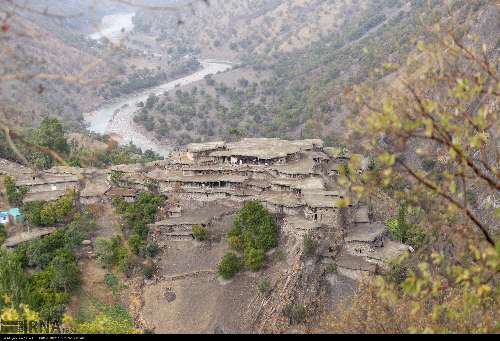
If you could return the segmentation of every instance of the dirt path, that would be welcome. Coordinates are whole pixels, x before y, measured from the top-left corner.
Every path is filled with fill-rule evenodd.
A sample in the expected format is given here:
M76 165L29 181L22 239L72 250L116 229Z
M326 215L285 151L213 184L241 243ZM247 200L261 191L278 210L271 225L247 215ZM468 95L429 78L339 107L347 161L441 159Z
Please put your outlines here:
M81 269L81 286L78 292L72 298L67 310L70 315L82 319L92 318L95 313L95 302L106 304L113 304L115 301L111 288L107 286L104 280L108 270L99 264L93 255L93 248L84 248L80 263ZM113 208L110 204L89 205L89 209L95 218L98 228L94 233L91 239L94 246L96 238L110 238L117 235L121 235L120 221ZM118 280L124 282L123 277Z

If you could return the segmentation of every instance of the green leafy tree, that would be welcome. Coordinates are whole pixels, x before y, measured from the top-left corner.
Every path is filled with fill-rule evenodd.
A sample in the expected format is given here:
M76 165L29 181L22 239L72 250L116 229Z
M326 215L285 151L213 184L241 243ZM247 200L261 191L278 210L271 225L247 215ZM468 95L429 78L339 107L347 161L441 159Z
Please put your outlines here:
M424 213L416 223L426 233L434 231L424 248L408 258L386 276L366 281L348 305L342 305L333 315L329 331L367 333L498 333L498 266L499 248L494 226L500 211L492 205L473 206L468 198L471 190L484 198L500 190L497 147L499 82L496 55L473 35L456 33L457 26L463 30L474 18L465 18L459 26L453 18L445 23L434 26L435 34L428 39L428 43L418 42L418 67L411 61L403 67L385 65L392 72L397 72L397 86L378 89L366 84L358 88L355 95L359 111L352 127L363 139L357 144L363 147L363 152L374 156L377 166L360 173L361 158L352 156L348 164L349 172L342 173L338 181L352 195L338 202L345 205L356 199L365 199L383 192L396 200L420 209ZM401 207L390 227L398 239L409 239L412 229L406 220L407 206ZM419 160L434 160L433 165L428 161L424 164Z
M21 264L18 259L14 254L7 251L0 247L0 297L8 296L10 301L16 306L28 302L29 294L30 293L29 278L24 272ZM0 305L0 309L6 306ZM4 303L1 299L0 303Z
M42 226L42 222L41 213L44 207L45 203L46 202L40 201L35 201L27 203L23 206L23 210L26 220L30 223L36 226Z
M24 197L28 191L28 188L24 186L18 188L15 184L15 179L11 177L5 177L4 179L4 183L8 204L14 207L19 206L20 206Z
M146 244L144 238L139 235L134 233L135 234L130 235L128 241L128 245L130 249L134 254L139 255L145 246Z
M243 261L244 265L253 271L258 271L261 267L265 260L265 253L277 245L278 241L278 228L272 215L259 203L255 201L249 201L244 204L243 208L239 211L234 220L233 226L227 235L227 241L232 249L243 252Z
M479 213L479 208L470 205L467 193L474 189L485 195L492 195L500 189L500 183L496 157L496 145L494 137L498 128L498 111L494 103L498 101L499 91L498 73L494 63L482 49L478 41L451 33L446 35L438 33L432 43L426 45L421 41L418 45L423 63L414 74L410 68L399 69L401 86L387 91L364 85L357 89L356 96L360 114L352 124L353 131L363 132L365 152L374 156L379 167L359 174L355 171L360 168L361 161L360 157L351 157L348 167L349 174L344 173L340 181L355 197L365 197L381 188L392 192L393 196L426 210L434 223L438 222L453 232L465 227L461 224L451 224L452 217L468 223L467 229L478 232L491 246L496 244L488 222L498 216L500 210L490 207L490 212ZM414 162L416 158L436 160L435 166L422 168L420 162ZM398 181L405 186L394 186ZM442 28L442 32L449 28Z
M70 147L64 135L64 129L61 123L57 118L52 118L48 117L43 119L40 125L34 134L34 139L36 144L40 146L46 147L50 149L59 153L66 154L70 152Z
M426 234L415 224L409 223L408 218L409 206L407 202L403 202L398 209L397 217L391 218L386 222L386 226L388 227L390 239L397 240L403 243L413 245L411 246L418 247L423 246L427 238Z
M128 244L133 253L138 255L147 253L145 249L149 232L148 224L153 223L158 208L163 204L164 200L162 196L147 192L141 192L134 203L127 203L122 199L114 200L115 207L119 213L123 215L127 227L131 232L130 236L128 240Z
M381 276L372 281L363 282L357 295L347 303L339 305L334 313L328 316L324 322L326 330L333 333L489 333L498 333L499 305L499 288L497 284L500 252L490 247L483 252L472 246L465 255L469 264L453 264L446 260L448 257L440 253L433 253L429 259L418 264L417 270L411 271L406 279L400 283L394 283ZM437 272L437 267L442 270Z
M240 271L241 267L241 261L239 257L233 253L228 252L224 255L220 262L218 266L218 272L221 277L225 279L229 279L233 277L234 277L234 275Z
M277 246L278 236L278 228L272 215L259 203L255 201L250 201L245 203L243 208L238 213L233 222L233 229L229 235L234 236L238 235L242 237L244 246L244 248L252 247L266 251L267 251Z
M49 265L44 271L47 271L50 278L49 287L54 290L59 290L65 292L69 292L77 287L80 281L80 270L72 253L66 249L62 249L54 256Z
M244 252L244 263L246 267L253 271L257 271L261 268L263 263L265 259L265 254L263 250L259 249L251 248L247 248Z
M53 166L53 159L47 154L41 152L35 151L36 152L32 152L29 156L29 160L33 166L37 168L38 169L47 169Z
M75 194L74 190L68 190L64 195L54 202L37 201L28 203L23 206L23 210L28 221L32 224L38 226L49 226L66 222L76 211L74 204L75 198Z
M80 285L80 269L76 259L75 254L81 243L95 227L95 223L87 213L83 212L75 217L73 221L65 227L58 229L48 236L21 244L12 252L7 252L4 258L0 253L0 273L4 281L0 281L0 297L7 294L15 307L20 304L27 304L39 313L41 319L57 320L61 318L71 297L72 292ZM2 274L2 268L7 272Z

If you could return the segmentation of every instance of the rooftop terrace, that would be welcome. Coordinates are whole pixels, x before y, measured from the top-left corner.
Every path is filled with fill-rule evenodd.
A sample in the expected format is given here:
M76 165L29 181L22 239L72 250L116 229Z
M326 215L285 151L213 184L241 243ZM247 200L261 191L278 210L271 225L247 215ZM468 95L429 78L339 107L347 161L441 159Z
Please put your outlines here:
M193 153L197 153L216 150L217 149L224 148L227 144L223 141L214 141L216 142L197 143L193 143L188 145L187 147L187 151Z
M148 177L155 180L167 182L197 183L215 183L219 182L238 183L242 183L246 181L248 177L237 175L224 175L226 174L203 175L185 176L182 171L174 171L172 170L167 172L163 171L154 170L146 175Z
M78 176L70 174L55 174L43 173L40 175L28 174L24 174L24 175L16 178L16 186L27 186L42 185L63 183L74 182L79 182Z
M311 150L316 146L322 146L322 140L309 140L291 141L274 138L247 138L240 141L226 144L226 150L213 152L209 155L216 157L228 157L235 156L256 158L262 160L271 160L285 157L289 155L296 154L305 150Z

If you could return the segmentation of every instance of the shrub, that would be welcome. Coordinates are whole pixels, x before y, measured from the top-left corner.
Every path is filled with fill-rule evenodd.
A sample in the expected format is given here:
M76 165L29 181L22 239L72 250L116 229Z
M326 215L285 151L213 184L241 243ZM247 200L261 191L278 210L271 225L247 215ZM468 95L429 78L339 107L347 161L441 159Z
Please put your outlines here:
M122 182L125 175L125 173L120 171L112 171L110 177L111 182L116 185L120 185Z
M53 203L45 203L41 209L40 212L40 220L41 226L46 226L53 225L55 224L57 219L56 215L55 204Z
M128 244L130 248L130 249L134 254L139 255L141 254L145 246L145 242L141 236L137 234L133 234L129 237L128 242Z
M314 256L315 253L318 245L317 246L317 242L313 239L311 235L306 235L303 240L304 254L306 257L310 257Z
M65 316L65 324L70 326L72 332L79 334L137 334L141 332L134 328L134 322L124 305L118 304L107 305L98 302L93 305L97 311L96 315L91 321L81 322L74 321L70 316Z
M290 303L285 306L283 313L289 320L289 324L294 325L299 324L305 321L307 313L306 309L303 305L291 303Z
M244 253L244 262L246 267L253 271L258 271L261 267L263 263L265 258L265 254L263 250L252 248L247 248Z
M7 236L6 233L4 225L0 225L0 246L4 242Z
M153 264L147 264L149 265L145 265L143 269L143 274L146 279L152 279L156 270L156 266Z
M434 169L437 162L432 158L427 157L422 160L422 169L423 169L427 172L429 172L433 170Z
M72 222L67 225L64 230L65 234L65 239L68 247L72 249L79 247L84 240L89 239L90 233L96 230L97 226L91 214L86 212L76 215Z
M104 281L107 286L113 289L117 287L118 285L118 280L114 274L110 272L108 274L107 272L104 278Z
M269 280L267 279L263 279L259 282L258 287L259 291L262 295L267 296L269 296L271 289L271 284Z
M102 264L110 268L117 266L119 270L125 272L127 266L128 258L128 253L120 237L116 236L108 240L103 238L98 238L95 243L95 248L97 256L97 260Z
M278 261L279 262L286 261L287 257L286 253L281 249L278 249L274 254L274 260Z
M27 221L33 225L37 226L41 226L42 224L41 212L44 207L45 203L46 202L38 201L33 201L35 202L30 202L25 204L23 207L24 214Z
M54 202L37 201L28 203L23 206L23 210L27 221L36 226L48 226L67 221L68 217L75 212L74 202L75 196L75 192L72 190L68 190L64 195Z
M97 260L103 265L104 265L111 267L114 261L114 256L112 244L112 242L113 241L102 238L97 238L95 242L95 251L97 256Z
M155 243L148 243L145 249L146 253L147 256L152 258L156 256L158 254L159 250L159 246Z
M125 199L121 197L116 197L118 198L114 198L112 203L116 210L119 214L123 214L125 213L128 206L128 204L125 200Z
M225 279L229 279L233 277L234 277L234 275L240 271L241 267L241 260L233 253L226 253L223 257L218 266L218 272L221 277Z
M20 206L24 197L28 191L27 187L24 186L17 188L15 184L15 180L11 177L5 177L4 182L4 184L6 192L7 200L10 206Z
M326 264L325 265L325 269L326 273L331 274L336 274L338 269L337 268L337 264L334 262L330 262Z
M230 247L235 250L240 251L244 250L243 249L243 242L242 238L240 234L242 232L238 229L234 229L234 228L229 231L229 232L227 236L227 240Z
M408 274L408 270L407 266L404 265L399 263L393 263L395 264L391 264L391 266L387 274L387 278L392 282L399 284L400 284L407 278Z
M198 225L194 225L192 228L192 231L194 236L196 240L201 241L205 241L209 239L209 232L207 228L202 227Z
M408 203L404 202L400 204L397 216L389 219L385 223L388 228L389 232L389 236L392 240L396 240L406 244L408 244L418 248L424 244L427 239L427 234L420 228L417 225L409 223L407 218L409 209Z

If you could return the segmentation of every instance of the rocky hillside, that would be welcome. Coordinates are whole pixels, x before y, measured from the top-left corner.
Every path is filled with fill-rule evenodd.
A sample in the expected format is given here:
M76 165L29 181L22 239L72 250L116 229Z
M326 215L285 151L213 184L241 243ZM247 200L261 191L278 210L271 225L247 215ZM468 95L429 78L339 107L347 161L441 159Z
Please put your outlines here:
M94 11L80 1L68 0L58 1L27 1L23 7L14 7L9 0L0 5L0 16L4 24L0 37L0 45L3 52L0 70L0 99L3 111L1 115L15 125L31 124L38 121L44 115L60 116L69 126L78 122L80 114L103 100L95 94L96 81L110 75L110 64L95 47L89 45L82 33L91 30L91 17L95 14L97 20L109 10L102 2Z
M200 1L175 13L140 11L136 17L137 31L145 34L157 36L157 41L167 47L173 48L188 47L198 49L206 56L242 58L250 51L266 54L277 52L286 52L306 47L323 36L339 31L346 22L361 15L367 8L370 1L362 0L333 1L305 0L257 0L227 1L217 0L208 2ZM183 25L175 25L180 21Z

